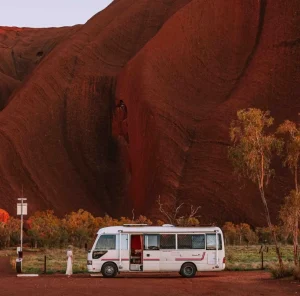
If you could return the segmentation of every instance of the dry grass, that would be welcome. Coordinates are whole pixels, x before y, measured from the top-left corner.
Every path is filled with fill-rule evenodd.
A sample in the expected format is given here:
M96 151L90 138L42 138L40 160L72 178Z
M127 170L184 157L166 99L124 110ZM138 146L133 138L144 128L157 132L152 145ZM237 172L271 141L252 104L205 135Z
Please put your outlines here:
M65 273L66 267L66 250L62 249L24 249L23 270L26 273L43 273L44 269L44 257L46 254L47 262L47 273ZM261 254L259 254L260 246L226 246L226 270L256 270L261 268ZM74 258L73 273L82 273L86 272L86 266L87 254L85 250L83 249L74 248L73 252L74 254ZM269 246L269 252L264 254L264 267L269 269L275 266L277 262L277 259L274 246ZM293 264L293 251L292 246L282 246L281 249L285 265L288 266ZM0 250L0 256L10 256L11 258L12 265L14 265L17 256L15 247L14 249ZM299 277L299 271L297 274Z
M259 252L260 248L259 244L254 246L226 246L226 270L255 270L261 268L261 255ZM277 258L274 246L268 246L268 252L264 252L264 268L269 269L277 263ZM293 247L289 245L286 246L281 246L281 251L284 263L287 265L293 264Z
M44 260L46 255L46 273L65 273L66 269L67 261L66 254L66 250L62 249L30 249L24 248L23 262L23 266L22 268L24 273L39 273L39 274L44 272ZM74 256L73 273L82 273L86 272L86 266L87 254L85 250L83 249L74 248L73 252ZM0 256L10 256L11 264L15 270L15 261L17 257L16 250L13 250L4 250L0 251Z

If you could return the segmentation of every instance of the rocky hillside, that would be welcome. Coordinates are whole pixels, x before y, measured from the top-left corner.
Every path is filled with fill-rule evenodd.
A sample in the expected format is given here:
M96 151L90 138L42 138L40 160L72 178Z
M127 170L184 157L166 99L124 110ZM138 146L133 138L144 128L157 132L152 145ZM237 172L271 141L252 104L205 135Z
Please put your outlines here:
M277 124L287 118L297 121L300 108L300 5L298 0L257 1L221 0L210 1L198 0L117 0L83 25L70 28L50 29L47 35L43 29L0 29L0 81L2 111L0 115L0 206L14 213L15 199L20 193L22 184L32 210L51 208L61 215L68 211L83 208L97 214L126 215L134 208L135 212L157 216L155 200L159 194L165 203L175 198L201 206L202 222L244 221L255 224L263 223L264 219L261 203L255 187L247 182L237 180L227 159L227 149L229 145L228 128L238 109L253 106L271 110ZM289 174L278 165L277 174L271 185L267 195L274 218L284 194L290 190Z

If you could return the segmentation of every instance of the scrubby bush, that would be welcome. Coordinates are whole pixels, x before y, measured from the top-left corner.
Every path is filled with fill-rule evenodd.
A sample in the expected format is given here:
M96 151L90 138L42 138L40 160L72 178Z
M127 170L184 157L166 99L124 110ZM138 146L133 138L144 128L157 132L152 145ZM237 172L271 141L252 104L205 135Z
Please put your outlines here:
M0 222L0 248L5 248L16 245L19 242L20 238L20 221L21 220L10 217L9 218L6 223L2 222Z
M236 224L236 225L231 222L226 222L222 228L224 235L226 244L233 245L240 244L238 245L251 244L257 244L258 241L258 237L255 232L251 229L250 225L249 225L245 223Z
M300 282L300 267L299 266L294 268L294 273L293 271L294 278L295 280L299 280Z
M95 219L92 214L81 209L76 212L73 212L67 215L63 220L63 227L69 237L69 242L81 248L82 248L84 244L89 242L93 237L95 233Z
M61 232L61 223L60 219L55 216L53 211L49 210L43 212L41 211L37 212L29 218L28 222L29 228L28 232L28 236L34 244L35 246L56 247L59 245L60 238Z
M290 277L294 275L294 268L290 266L283 266L283 268L280 268L279 265L275 265L270 267L270 271L273 278L276 279L288 277Z

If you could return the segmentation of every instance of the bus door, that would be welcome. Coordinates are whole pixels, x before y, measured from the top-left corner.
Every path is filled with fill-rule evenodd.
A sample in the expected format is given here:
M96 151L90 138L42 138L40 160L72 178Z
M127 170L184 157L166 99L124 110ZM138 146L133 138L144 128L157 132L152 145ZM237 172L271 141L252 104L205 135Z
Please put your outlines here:
M224 252L222 246L222 238L220 233L215 233L217 234L206 234L206 250L208 254L207 261L208 259L208 265L211 265L215 267L213 268L221 268L222 266Z
M143 271L159 271L160 269L160 247L159 249L160 243L160 235L156 234L145 234L144 236L144 240L143 261Z

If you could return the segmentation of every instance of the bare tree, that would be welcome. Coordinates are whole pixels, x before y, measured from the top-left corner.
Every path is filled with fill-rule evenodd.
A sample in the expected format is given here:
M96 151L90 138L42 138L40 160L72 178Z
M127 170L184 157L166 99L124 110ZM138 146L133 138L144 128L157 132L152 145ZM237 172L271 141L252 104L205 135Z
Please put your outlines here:
M190 213L182 216L179 216L182 211L185 204L186 203L180 202L179 202L177 197L174 197L171 203L172 204L165 204L161 202L161 197L159 196L157 200L158 206L159 206L159 210L166 218L170 224L175 225L180 225L199 224L198 218L201 216L197 215L201 207L200 206L196 207L194 205L190 205Z

